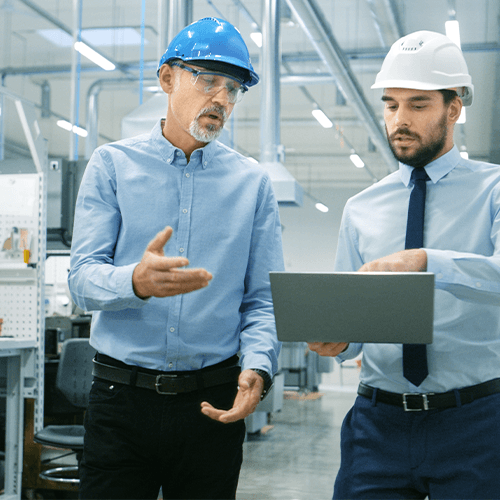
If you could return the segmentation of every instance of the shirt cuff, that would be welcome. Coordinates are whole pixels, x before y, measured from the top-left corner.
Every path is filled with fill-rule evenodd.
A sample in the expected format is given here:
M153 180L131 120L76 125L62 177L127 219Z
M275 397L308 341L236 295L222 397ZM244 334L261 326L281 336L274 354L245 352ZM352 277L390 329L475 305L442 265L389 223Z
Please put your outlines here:
M118 290L121 290L123 304L124 308L139 308L146 304L151 298L143 299L139 298L135 293L133 289L132 275L138 263L117 267L115 271L116 275L116 281L118 286Z
M427 256L427 272L433 273L435 276L435 287L439 289L445 287L447 283L453 282L452 277L452 272L450 264L450 259L446 257L445 252L441 251L441 250L425 249Z

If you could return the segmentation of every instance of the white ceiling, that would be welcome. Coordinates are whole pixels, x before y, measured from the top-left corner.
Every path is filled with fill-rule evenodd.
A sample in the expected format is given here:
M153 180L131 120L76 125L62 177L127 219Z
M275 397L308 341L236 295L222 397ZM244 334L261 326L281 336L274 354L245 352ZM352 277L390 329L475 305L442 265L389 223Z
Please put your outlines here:
M456 145L467 147L471 158L496 159L498 121L494 90L497 86L497 68L500 51L499 29L500 1L491 0L301 0L316 5L344 55L371 111L381 121L380 92L369 89L389 47L400 35L423 29L444 32L444 25L454 10L460 25L462 46L475 87L474 105L467 109L467 123L456 128ZM301 87L287 83L280 86L280 141L284 149L284 164L308 192L320 187L362 187L388 174L389 168L380 152L370 152L367 128L349 100L343 105L338 103L337 87L331 79L318 83L309 82ZM54 157L69 157L71 135L55 125L58 118L70 118L72 98L71 73L72 47L60 47L42 37L38 30L56 28L58 23L72 29L74 22L73 2L66 0L0 0L0 69L3 85L11 91L36 104L43 135L48 139L49 154ZM81 126L86 127L87 93L92 86L106 79L99 94L99 143L121 138L121 120L139 106L141 45L124 46L118 33L114 45L99 46L99 51L127 69L104 72L82 57L79 81L79 114ZM282 75L330 75L328 70L284 0L281 9L281 30ZM223 16L239 28L250 49L255 69L260 72L261 52L250 38L252 18L260 26L267 0L192 0L193 20L206 16ZM141 0L82 0L82 28L129 27L141 34ZM249 92L235 110L233 128L229 128L235 149L259 159L262 84ZM166 47L166 20L167 1L145 0L144 88L156 80L156 62ZM27 151L13 106L6 103L2 113L5 137L5 158L13 158ZM331 129L323 129L312 116L313 99L335 124ZM50 117L41 117L42 87L45 81L50 85ZM348 159L352 147L364 159L367 169L356 169ZM85 138L78 141L78 154L85 157ZM154 95L144 90L143 103ZM391 15L397 20L391 25L387 23Z

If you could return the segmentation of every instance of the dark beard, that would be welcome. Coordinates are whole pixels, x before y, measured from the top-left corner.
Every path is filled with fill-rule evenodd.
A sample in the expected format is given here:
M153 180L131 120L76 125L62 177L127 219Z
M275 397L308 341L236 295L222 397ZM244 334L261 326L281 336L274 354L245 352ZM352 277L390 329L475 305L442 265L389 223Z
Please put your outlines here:
M440 134L438 138L429 144L422 146L412 155L403 154L398 154L393 147L392 142L386 130L389 146L394 156L398 161L415 168L419 168L424 167L436 158L443 149L445 145L447 136L447 131L446 116L443 117L438 125L438 130ZM407 129L399 129L392 135L403 134L417 139L421 138Z

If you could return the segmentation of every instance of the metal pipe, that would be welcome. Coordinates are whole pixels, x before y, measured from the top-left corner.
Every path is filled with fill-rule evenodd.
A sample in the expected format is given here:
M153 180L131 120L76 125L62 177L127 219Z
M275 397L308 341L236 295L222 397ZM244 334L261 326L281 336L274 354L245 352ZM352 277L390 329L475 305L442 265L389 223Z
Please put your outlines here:
M262 30L263 39L262 56L262 81L261 118L262 122L260 139L261 151L260 161L270 163L279 161L278 148L280 144L280 133L279 129L280 113L280 90L279 86L280 52L279 41L280 31L279 0L264 0Z
M98 103L99 96L102 90L107 90L128 89L133 85L138 85L138 81L127 78L117 78L115 79L101 79L94 82L89 88L87 93L86 118L86 129L88 134L86 139L85 154L85 158L89 159L93 152L97 148L99 135L98 126L98 120L99 116ZM145 80L144 83L149 83L156 84L158 80Z
M191 10L192 13L192 0L170 0L169 10L168 27L168 41L172 40L181 30L189 24L190 20L188 16Z
M397 163L389 147L384 133L370 105L367 101L360 86L351 70L347 61L333 35L329 26L324 19L324 16L314 0L285 0L295 15L303 29L325 64L335 78L358 115L362 121L372 140L388 165L389 171L397 170Z
M77 123L77 112L79 97L77 82L78 75L77 74L77 67L79 64L79 54L76 50L72 49L71 54L71 74L70 97L70 122L72 126L78 125ZM80 40L80 34L81 18L80 14L82 5L80 0L73 0L73 28L72 35L74 48L75 43ZM77 134L70 131L69 136L69 159L73 161L78 159L78 151Z
M8 76L24 76L50 74L57 74L70 73L71 69L69 65L47 65L45 66L34 66L8 67L0 68L0 75L4 79ZM344 57L349 61L352 68L358 60L379 60L384 58L387 54L387 50L379 48L363 48L361 49L344 52ZM489 43L473 44L462 44L462 52L466 53L489 52L500 52L500 44L493 42ZM317 53L305 52L306 53L286 54L282 54L282 60L289 63L314 62L322 60ZM134 61L120 64L124 72L138 71L139 67L138 62ZM86 65L81 68L81 73L106 72L103 69L94 65ZM158 60L144 61L144 69L155 72ZM259 64L259 56L252 56L252 64ZM286 75L285 79L293 79L295 75ZM376 72L380 69L380 65L373 71ZM365 62L362 69L367 70ZM314 79L313 74L310 78ZM322 74L316 74L320 77Z

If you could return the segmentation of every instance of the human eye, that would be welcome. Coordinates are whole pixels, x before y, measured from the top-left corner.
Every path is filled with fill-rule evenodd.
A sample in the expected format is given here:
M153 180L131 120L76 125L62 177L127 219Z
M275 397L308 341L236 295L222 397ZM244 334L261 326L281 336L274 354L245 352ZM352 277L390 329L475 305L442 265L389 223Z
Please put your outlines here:
M227 91L230 95L235 96L237 96L241 88L241 87L231 83L228 83L226 86Z
M212 75L204 75L202 74L198 76L198 81L204 89L204 90L208 90L212 89L215 85L216 78Z

